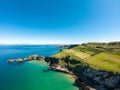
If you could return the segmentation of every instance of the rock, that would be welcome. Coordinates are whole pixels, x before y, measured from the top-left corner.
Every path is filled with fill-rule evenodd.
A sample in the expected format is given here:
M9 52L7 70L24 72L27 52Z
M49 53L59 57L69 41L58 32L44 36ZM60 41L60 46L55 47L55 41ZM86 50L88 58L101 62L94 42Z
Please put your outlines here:
M16 61L11 59L6 61L9 63L12 63Z
M116 90L120 90L120 75L115 75L115 74L100 70L96 70L89 67L88 67L84 69L82 75L80 76L84 82L85 82L89 85L93 86L94 87L98 90L105 90L112 89L112 90L116 88Z
M115 87L120 80L120 75L116 76L112 76L106 79L105 80L105 86L109 87L110 88L115 88Z
M16 60L16 62L21 63L24 61L22 60L24 59L20 58Z

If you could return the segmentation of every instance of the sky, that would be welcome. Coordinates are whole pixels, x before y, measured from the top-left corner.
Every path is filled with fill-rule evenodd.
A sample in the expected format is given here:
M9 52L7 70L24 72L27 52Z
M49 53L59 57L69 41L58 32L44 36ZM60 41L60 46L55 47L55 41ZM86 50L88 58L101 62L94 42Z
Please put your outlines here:
M0 44L77 44L87 42L105 42L116 41L120 41L120 0L0 0Z

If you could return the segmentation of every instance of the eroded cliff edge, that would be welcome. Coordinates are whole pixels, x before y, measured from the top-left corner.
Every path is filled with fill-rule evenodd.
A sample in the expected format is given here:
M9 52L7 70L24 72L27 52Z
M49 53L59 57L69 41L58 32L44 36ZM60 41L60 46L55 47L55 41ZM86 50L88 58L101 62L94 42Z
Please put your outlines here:
M78 83L77 79L76 82L75 82L77 86L81 88L81 87L85 90L89 90L93 88L97 90L120 90L120 74L114 73L102 70L97 70L92 68L88 65L83 63L84 62L79 62L82 64L77 65L73 68L69 66L65 65L67 66L62 66L60 67L67 68L70 72L74 72L72 73L77 76L78 79L81 83L85 83L81 86L81 85L82 84ZM52 66L58 65L61 66L58 64L59 60L58 58L46 57L45 56L45 61L49 63L51 67Z
M80 69L74 70L74 74L79 78L83 80L82 81L86 83L86 84L91 86L92 87L93 87L98 90L120 90L120 75L118 74L113 74L113 73L100 70L96 70L89 67L77 67Z

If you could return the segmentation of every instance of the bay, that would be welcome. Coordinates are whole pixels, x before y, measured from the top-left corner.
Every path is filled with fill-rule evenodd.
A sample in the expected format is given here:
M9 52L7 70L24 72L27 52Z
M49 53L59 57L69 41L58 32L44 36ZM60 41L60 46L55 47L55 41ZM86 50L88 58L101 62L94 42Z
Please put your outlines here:
M30 55L35 54L41 55L44 56L50 56L60 51L60 48L55 46L49 45L3 45L5 46L0 46L0 90L78 90L78 88L72 84L74 84L74 79L68 75L66 74L61 73L52 71L46 72L42 71L49 67L47 63L38 61L34 61L26 62L22 64L8 64L6 61L7 59L12 58L17 58L21 57L23 58Z

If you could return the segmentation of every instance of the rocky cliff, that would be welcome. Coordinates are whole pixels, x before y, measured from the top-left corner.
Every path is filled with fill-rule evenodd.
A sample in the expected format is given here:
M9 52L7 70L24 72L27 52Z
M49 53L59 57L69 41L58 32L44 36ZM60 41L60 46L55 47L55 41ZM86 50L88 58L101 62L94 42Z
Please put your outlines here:
M97 89L98 90L120 90L120 75L118 74L113 74L113 73L100 70L96 70L89 67L79 67L79 69L74 70L74 72L78 77L78 78L82 79L82 81L91 86Z
M88 65L84 63L80 62L81 64L74 66L76 67L64 66L67 68L71 71L78 77L79 81L85 83L85 85L95 88L97 90L120 90L120 74L115 74L112 72L105 71L101 70L94 69L92 68ZM47 63L48 61L50 65L55 65L53 64L59 65L59 59L57 58L50 57L46 57L45 60ZM84 89L87 90L92 90L90 89Z

